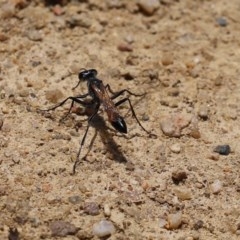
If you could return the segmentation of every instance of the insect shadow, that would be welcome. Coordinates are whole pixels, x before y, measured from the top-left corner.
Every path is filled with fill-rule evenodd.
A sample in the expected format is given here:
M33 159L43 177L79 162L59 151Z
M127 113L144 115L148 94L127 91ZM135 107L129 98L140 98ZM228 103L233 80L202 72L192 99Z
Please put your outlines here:
M126 157L122 154L122 152L119 148L117 144L113 138L113 136L109 130L108 132L109 128L101 115L96 115L90 124L91 127L95 129L95 133L90 142L87 153L86 153L82 159L85 160L86 160L87 156L91 150L97 136L98 134L100 137L102 142L103 142L107 152L110 153L111 156L114 161L121 163L126 163L127 161Z

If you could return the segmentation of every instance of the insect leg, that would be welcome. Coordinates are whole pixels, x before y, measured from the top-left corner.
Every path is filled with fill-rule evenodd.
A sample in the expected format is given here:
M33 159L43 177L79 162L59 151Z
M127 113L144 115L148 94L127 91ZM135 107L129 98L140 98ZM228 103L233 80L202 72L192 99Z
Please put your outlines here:
M50 111L54 110L59 107L63 106L69 99L73 101L75 101L75 99L82 98L84 98L88 96L89 95L87 92L87 94L75 96L76 97L69 97L64 100L58 104L50 108L45 110L40 110L43 111Z
M58 104L57 105L45 110L40 110L43 111L52 111L58 108L59 107L63 106L68 100L72 100L71 105L67 113L61 120L62 121L68 116L72 109L74 104L74 102L76 102L84 106L88 106L93 104L91 102L89 103L83 101L78 98L84 98L88 96L88 94L83 94L85 95L80 95L73 97L69 97L64 100Z
M108 84L104 87L112 94L114 95L110 97L112 98L110 99L114 99L121 95L125 92L126 92L131 95L138 97L146 95L144 94L146 93L142 94L137 94L133 93L130 91L126 89L124 89L118 92L114 92L111 88L109 84Z
M86 107L89 106L93 105L93 102L92 101L88 102L85 102L77 98L79 98L78 96L76 97L72 97L71 100L72 100L71 105L68 111L65 115L65 116L62 117L60 121L63 122L67 117L70 113L72 109L75 102L79 103L81 105Z
M95 109L95 111L90 117L88 120L88 123L87 128L81 142L80 146L75 162L73 166L73 174L75 174L77 165L79 164L80 159L79 159L83 145L84 145L85 141L90 125L90 123L92 120L96 115L99 109L100 105L101 104L98 104Z
M129 98L125 98L119 101L115 104L116 107L124 103L124 102L128 101L128 103L129 103L132 114L133 118L134 117L138 124L142 129L143 130L151 136L155 136L155 134L153 134L149 131L144 128L137 117L133 107Z

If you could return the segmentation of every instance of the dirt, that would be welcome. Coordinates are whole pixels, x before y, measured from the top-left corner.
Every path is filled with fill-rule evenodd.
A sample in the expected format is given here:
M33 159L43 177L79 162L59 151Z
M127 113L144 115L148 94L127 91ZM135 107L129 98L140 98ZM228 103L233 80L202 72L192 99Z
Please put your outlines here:
M92 227L106 219L113 230L109 239L240 239L240 148L239 143L240 93L239 65L240 57L240 4L238 0L227 1L223 0L201 1L182 0L144 1L111 0L59 1L44 1L11 0L1 1L0 50L0 144L0 180L0 239L98 239ZM68 97L87 93L87 84L83 82L75 89L81 68L95 68L98 72L97 77L116 91L127 89L134 93L147 95L139 97L129 96L136 114L144 128L156 134L156 138L145 132L132 116L128 102L117 107L127 123L128 131L126 135L116 132L111 126L104 111L100 110L89 130L75 175L71 173L81 140L87 127L86 112L82 106L75 104L73 111L63 122L59 122L70 107L70 102L54 111L43 112L38 109L47 109ZM227 145L220 151L218 145ZM127 97L126 93L119 99Z

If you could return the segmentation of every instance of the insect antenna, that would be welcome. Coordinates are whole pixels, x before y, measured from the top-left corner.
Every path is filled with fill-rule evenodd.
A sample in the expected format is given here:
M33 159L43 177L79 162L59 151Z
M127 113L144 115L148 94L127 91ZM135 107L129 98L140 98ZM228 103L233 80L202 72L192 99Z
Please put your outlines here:
M80 78L76 86L72 88L72 90L76 89L79 85L81 81L81 80ZM85 71L86 69L85 68L81 68L80 71L81 73L81 71Z

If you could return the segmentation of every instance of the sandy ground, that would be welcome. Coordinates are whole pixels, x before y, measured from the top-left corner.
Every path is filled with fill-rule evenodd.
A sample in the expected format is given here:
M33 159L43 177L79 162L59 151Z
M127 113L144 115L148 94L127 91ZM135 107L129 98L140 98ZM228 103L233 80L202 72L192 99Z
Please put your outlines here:
M98 239L99 231L92 233L102 223L108 223L110 236L104 237L110 239L203 239L240 239L240 147L239 142L240 92L239 66L240 58L240 2L236 0L191 1L187 0L139 1L116 0L52 1L60 5L49 4L42 1L13 0L5 1L1 0L0 47L0 180L0 239L54 239L58 236L65 239ZM76 105L73 111L63 123L59 122L70 106L70 102L63 107L49 113L42 113L37 109L46 109L66 98L87 92L86 83L82 82L77 89L71 90L78 83L78 73L81 68L97 68L99 77L115 91L127 88L135 93L147 93L142 97L129 96L138 118L146 129L156 134L157 138L151 137L141 129L131 114L127 102L118 108L128 125L128 135L115 132L102 109L90 128L81 157L87 155L78 167L75 176L71 175L72 169L87 122L84 108ZM221 154L214 151L217 145L229 145L231 150L225 148Z

